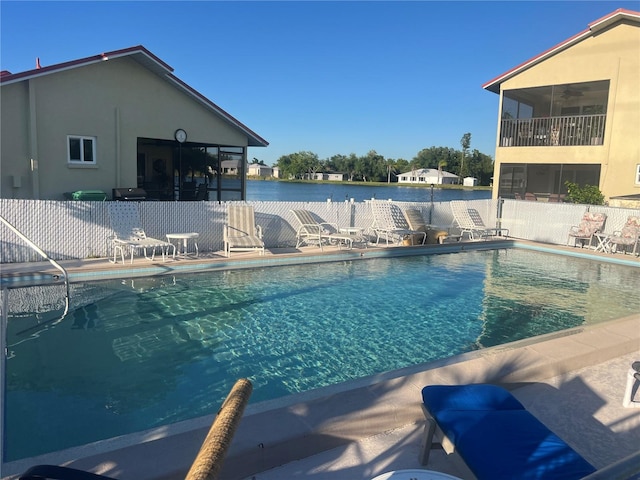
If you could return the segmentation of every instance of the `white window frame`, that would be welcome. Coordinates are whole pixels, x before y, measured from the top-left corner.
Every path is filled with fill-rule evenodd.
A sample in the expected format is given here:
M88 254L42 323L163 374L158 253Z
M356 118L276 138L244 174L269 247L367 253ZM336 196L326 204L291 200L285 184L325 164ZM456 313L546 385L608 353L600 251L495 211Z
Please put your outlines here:
M640 164L637 164L636 166L635 179L635 183L636 185L640 185Z
M71 135L67 135L67 154L68 164L76 166L79 165L96 165L97 161L96 156L96 149L97 137L93 136ZM80 159L71 159L71 140L79 140L81 144L80 151ZM84 156L84 141L91 141L92 153L92 161L85 161Z

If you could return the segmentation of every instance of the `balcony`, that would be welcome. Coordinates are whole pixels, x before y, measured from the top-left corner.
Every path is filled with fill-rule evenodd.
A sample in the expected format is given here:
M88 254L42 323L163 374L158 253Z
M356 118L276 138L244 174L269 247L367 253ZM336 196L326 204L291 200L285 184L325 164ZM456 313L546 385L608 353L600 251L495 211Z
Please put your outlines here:
M505 119L501 120L500 137L500 147L541 146L574 146L603 145L606 114L595 114L593 115L576 115L521 119Z

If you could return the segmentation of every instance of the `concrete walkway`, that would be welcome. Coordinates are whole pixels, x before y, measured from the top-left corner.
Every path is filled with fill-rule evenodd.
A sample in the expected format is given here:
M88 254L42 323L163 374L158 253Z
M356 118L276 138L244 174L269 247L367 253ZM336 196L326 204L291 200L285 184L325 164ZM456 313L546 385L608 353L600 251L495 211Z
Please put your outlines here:
M624 390L625 374L631 362L640 358L640 351L596 365L583 368L539 382L517 386L511 391L534 415L575 448L596 467L601 468L640 449L640 409L622 408L621 401ZM377 435L314 455L270 470L246 477L247 480L278 480L287 479L338 480L369 479L381 473L399 469L426 468L456 476L463 479L473 479L455 458L448 458L442 449L433 449L428 466L421 466L418 461L422 431L422 424L410 424Z

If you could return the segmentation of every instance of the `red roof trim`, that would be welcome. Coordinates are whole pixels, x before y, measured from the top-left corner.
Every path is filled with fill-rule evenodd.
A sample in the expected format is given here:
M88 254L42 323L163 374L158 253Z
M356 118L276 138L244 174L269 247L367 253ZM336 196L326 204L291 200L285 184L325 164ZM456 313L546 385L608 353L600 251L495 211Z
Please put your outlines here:
M30 70L0 77L0 82L3 83L38 76L82 66L107 60L110 58L116 58L131 55L137 53L142 53L148 56L169 72L173 72L173 68L154 55L141 45L133 47L107 52L101 54L83 58Z
M640 16L640 12L638 12L622 8L619 8L613 12L598 19L588 24L589 28L593 30L593 27L597 26L601 23L611 19L619 15Z
M629 16L636 17L640 20L640 12L623 9L617 9L617 10L589 24L588 28L574 35L568 39L558 44L498 76L482 85L482 88L491 91L495 93L499 93L499 85L505 80L548 57L563 50L580 41L584 38L590 36L602 26L604 26Z

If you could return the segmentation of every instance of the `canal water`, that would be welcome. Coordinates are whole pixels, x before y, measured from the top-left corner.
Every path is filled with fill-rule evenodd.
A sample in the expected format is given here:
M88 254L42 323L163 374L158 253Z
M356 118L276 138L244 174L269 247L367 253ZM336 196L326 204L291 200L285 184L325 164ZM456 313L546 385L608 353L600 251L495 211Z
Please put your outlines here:
M358 202L373 198L380 199L391 199L396 201L417 202L444 202L454 200L468 200L491 199L491 191L487 190L459 189L441 189L437 188L400 186L396 184L389 186L370 186L363 183L346 184L314 183L300 183L273 181L247 180L247 201L301 201L314 202L331 200L337 202L353 199Z

